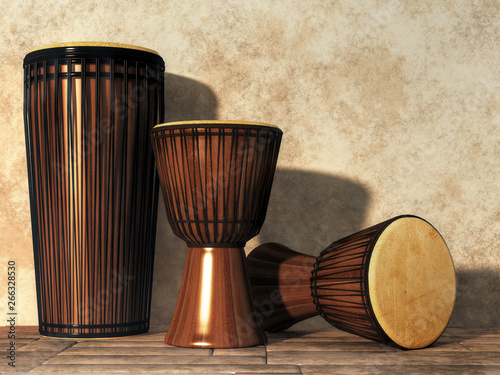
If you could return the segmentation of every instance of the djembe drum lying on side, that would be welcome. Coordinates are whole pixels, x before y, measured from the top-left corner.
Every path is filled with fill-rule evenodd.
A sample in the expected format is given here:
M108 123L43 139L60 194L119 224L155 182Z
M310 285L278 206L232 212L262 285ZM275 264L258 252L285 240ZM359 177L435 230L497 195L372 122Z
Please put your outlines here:
M163 121L164 103L164 61L156 52L139 47L119 44L78 42L53 45L32 51L24 58L24 112L29 188L30 196L39 324L41 335L64 337L101 337L130 335L146 332L149 327L157 207L159 187L149 133L156 123Z
M162 124L155 127L151 133L168 219L175 234L187 242L188 251L184 275L176 308L165 342L175 346L217 348L240 347L264 344L266 340L265 335L255 317L244 260L245 256L243 248L246 242L256 235L264 222L276 165L282 133L277 127L258 123L222 121L193 121Z
M334 242L320 254L318 258L299 253L279 244L264 244L253 250L246 259L256 308L266 330L271 332L283 330L304 319L320 314L327 321L338 328L373 340L394 343L403 348L416 349L428 346L438 339L448 324L453 310L456 290L454 266L447 246L435 228L423 219L409 215L394 218Z

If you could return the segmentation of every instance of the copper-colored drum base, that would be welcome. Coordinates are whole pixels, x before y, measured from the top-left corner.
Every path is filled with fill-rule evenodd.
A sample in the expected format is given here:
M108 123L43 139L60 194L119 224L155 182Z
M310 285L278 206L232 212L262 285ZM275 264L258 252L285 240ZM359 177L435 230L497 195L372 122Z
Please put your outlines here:
M250 290L244 260L245 256L242 248L189 248L184 275L176 308L169 330L165 338L166 344L184 347L203 348L235 348L266 344L266 337L257 318L250 295Z

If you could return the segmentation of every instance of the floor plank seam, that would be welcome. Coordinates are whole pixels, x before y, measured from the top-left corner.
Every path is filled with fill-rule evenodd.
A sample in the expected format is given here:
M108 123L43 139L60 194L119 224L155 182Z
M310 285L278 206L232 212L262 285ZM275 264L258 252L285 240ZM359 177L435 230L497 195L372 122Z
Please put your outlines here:
M47 359L46 361L42 362L41 367L49 361L58 356L67 349L75 345L78 342L76 342L74 343L68 347L63 349L58 352L53 356ZM37 367L39 366L33 367L30 371Z

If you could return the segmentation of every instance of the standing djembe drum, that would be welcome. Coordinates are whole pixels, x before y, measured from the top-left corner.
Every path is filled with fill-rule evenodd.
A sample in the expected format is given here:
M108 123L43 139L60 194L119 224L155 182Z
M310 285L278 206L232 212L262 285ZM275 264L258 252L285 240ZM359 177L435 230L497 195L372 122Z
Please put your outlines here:
M38 306L39 328L42 335L62 337L103 337L139 334L149 330L150 308L158 194L159 188L149 134L154 125L163 120L164 104L164 62L156 52L133 46L107 43L63 43L31 51L24 59L24 116Z
M265 335L255 317L244 260L244 244L258 233L264 221L275 171L282 133L277 127L258 123L222 121L193 121L169 123L156 126L152 132L152 138L168 219L175 234L187 242L188 250L184 275L176 308L165 342L177 346L218 348L241 347L265 344Z
M279 244L264 244L253 250L247 258L248 269L257 310L267 331L281 331L302 320L319 314L327 321L338 328L373 340L396 344L403 348L416 349L428 346L437 340L446 328L453 310L456 290L454 266L447 246L435 228L423 219L410 215L396 217L335 242L323 251L318 258L299 253Z

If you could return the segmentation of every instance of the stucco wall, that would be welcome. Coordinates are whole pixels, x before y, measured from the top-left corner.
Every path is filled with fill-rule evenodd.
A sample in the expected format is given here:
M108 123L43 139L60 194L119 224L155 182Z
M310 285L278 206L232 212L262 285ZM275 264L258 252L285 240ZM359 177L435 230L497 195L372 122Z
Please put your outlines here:
M399 214L412 213L429 220L446 239L454 260L458 278L457 302L451 324L455 326L500 325L500 196L499 157L500 151L500 3L493 1L305 1L293 0L261 1L73 1L3 1L0 16L0 116L1 122L0 173L0 228L1 232L0 285L6 285L7 259L16 259L18 271L18 324L37 324L36 303L22 111L22 59L32 47L63 41L104 41L135 44L157 50L166 62L166 120L227 119L267 122L277 125L285 132L266 222L259 236L248 244L247 251L262 242L275 241L314 255L334 240ZM186 244L173 236L160 203L153 296L152 325L168 324L174 309L186 255ZM0 316L4 317L7 304L6 287L0 287ZM322 324L316 319L307 324Z

